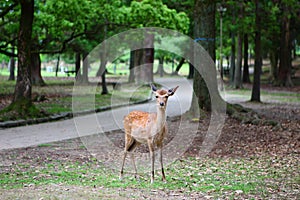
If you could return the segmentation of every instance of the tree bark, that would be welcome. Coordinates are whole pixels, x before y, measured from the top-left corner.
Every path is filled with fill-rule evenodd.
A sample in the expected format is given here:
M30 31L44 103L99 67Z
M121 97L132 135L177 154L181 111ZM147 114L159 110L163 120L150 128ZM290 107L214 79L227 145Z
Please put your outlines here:
M194 67L190 62L189 64L189 73L187 79L193 79L194 75L194 70L195 72Z
M15 80L15 58L12 56L10 59L10 67L9 65L10 74L8 80ZM16 47L12 46L12 53L14 53L15 48Z
M139 83L142 82L142 76L143 68L142 70L143 60L143 56L144 52L143 49L138 49L134 51L134 66L133 70L135 83Z
M60 59L60 55L58 55L57 59L56 68L55 75L57 78L59 69Z
M234 88L237 89L242 87L242 67L243 49L243 35L244 37L243 31L244 30L240 29L238 31L238 36L237 53L237 61L234 74ZM241 2L237 3L239 4L238 17L241 22L243 18L243 3Z
M278 48L274 46L274 48L271 48L270 53L269 51L270 59L270 64L271 62L270 70L269 81L272 83L276 82L276 81L278 78L278 63L279 53L277 49Z
M230 68L229 72L230 78L230 84L233 85L234 81L235 67L236 69L235 60L236 60L235 57L236 46L235 45L235 33L232 32L231 35L231 49L230 64Z
M84 84L88 84L88 73L89 63L88 54L86 51L83 55L83 60L82 75L81 82Z
M76 52L75 57L75 68L76 74L75 78L76 76L76 81L81 81L81 68L80 70L81 66L81 56L79 52Z
M31 45L32 27L34 15L34 0L20 0L21 10L20 24L18 36L18 68L17 81L15 87L14 95L13 99L12 104L24 104L29 107L32 103L31 98L32 93L31 74Z
M283 9L283 15L281 25L281 30L280 51L280 59L279 66L278 79L279 85L284 86L292 86L293 84L291 78L291 46L290 25L289 10L287 6L288 5L282 5Z
M201 42L202 47L206 50L215 62L215 39L214 41L215 35L215 2L212 0L195 0L194 7L194 38L206 38L207 40ZM211 101L209 92L206 84L203 78L196 69L194 72L194 78L193 87L197 100L194 97L191 104L194 105L196 104L192 102L198 101L198 105L201 110L211 111ZM191 113L196 108L191 107ZM212 38L212 40L208 40L207 38ZM192 59L197 59L196 57ZM210 70L215 70L214 68Z
M261 15L260 17L261 11L261 6L259 2L259 0L255 0L255 17L256 15L255 24L256 28L255 33L255 46L254 51L255 55L254 72L254 77L253 84L252 88L251 101L260 102L260 78L262 65L261 46Z
M159 77L163 77L164 75L164 70L163 66L164 60L164 56L161 56L159 59L158 69L157 73L161 76Z
M135 59L134 57L135 63L134 70L135 78L135 82L138 84L142 84L149 83L153 82L153 73L154 53L154 34L149 33L145 33L144 36L144 49L140 49L135 51Z
M130 83L134 83L135 81L134 69L135 63L135 50L131 50L130 54L130 58L129 71L129 78L128 82Z
M41 86L45 86L46 85L41 75L41 61L39 53L32 53L31 56L31 81L33 85Z
M235 32L231 30L230 37L231 35L231 47L230 64L230 68L229 73L230 79L230 83L233 87L234 81L235 72L236 64L236 37ZM232 24L235 25L236 25L236 18L234 6L231 6L232 13Z
M248 52L249 46L248 35L246 32L244 35L244 57L243 74L243 81L244 83L248 83L252 82L250 80L249 71L248 56L249 56Z
M179 63L176 68L174 74L176 74L176 76L179 72L179 71L183 65L185 61L185 58L181 58Z
M240 31L238 34L238 38L237 55L237 61L234 74L234 88L237 89L241 88L242 86L241 70L242 66L242 59L243 41L242 35L243 35Z
M144 64L143 68L144 68L140 82L142 79L143 80L142 82L146 83L150 83L153 82L153 73L154 55L154 34L146 33L145 34L145 38L144 42L145 48L143 52L143 60Z
M105 44L103 48L103 52L101 52L100 58L101 62L100 64L99 71L101 76L101 80L102 92L103 93L100 93L104 95L109 93L108 90L106 80L106 68L107 60L105 48Z

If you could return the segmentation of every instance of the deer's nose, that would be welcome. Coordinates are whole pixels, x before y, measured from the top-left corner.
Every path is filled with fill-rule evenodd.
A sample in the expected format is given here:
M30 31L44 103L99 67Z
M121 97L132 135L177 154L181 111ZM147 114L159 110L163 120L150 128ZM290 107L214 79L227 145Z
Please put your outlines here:
M165 105L164 102L160 102L160 106L164 106Z

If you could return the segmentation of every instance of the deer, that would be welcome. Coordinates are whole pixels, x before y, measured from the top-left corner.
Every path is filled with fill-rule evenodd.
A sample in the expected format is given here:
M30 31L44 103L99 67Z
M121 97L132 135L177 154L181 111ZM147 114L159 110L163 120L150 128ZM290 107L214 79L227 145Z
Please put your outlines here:
M122 179L125 160L128 152L132 152L131 155L132 162L135 172L135 178L137 178L137 171L136 167L133 153L138 146L142 144L147 144L149 149L151 166L151 185L154 181L154 164L155 160L154 155L155 148L157 148L158 152L161 169L162 181L166 182L166 179L163 166L162 150L163 146L163 141L167 133L166 110L168 99L171 96L175 93L179 86L177 86L168 90L161 89L157 89L153 84L149 84L156 98L156 113L152 113L140 111L133 111L128 114L124 118L123 122L125 131L125 145L122 163L120 173L120 180Z

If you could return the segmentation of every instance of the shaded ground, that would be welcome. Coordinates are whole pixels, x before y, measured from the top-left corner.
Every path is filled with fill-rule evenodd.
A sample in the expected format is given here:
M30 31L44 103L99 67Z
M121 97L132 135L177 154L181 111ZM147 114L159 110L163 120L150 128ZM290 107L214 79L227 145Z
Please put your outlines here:
M299 106L278 104L279 105L270 105L245 103L246 106L254 108L257 112L280 122L278 126L268 126L260 124L256 125L250 124L242 124L238 121L230 118L227 118L223 128L222 134L211 152L202 160L213 158L224 160L225 163L228 158L238 159L243 158L250 160L254 158L261 159L262 168L272 167L279 170L271 173L278 173L279 179L273 179L265 180L267 185L271 185L267 192L268 199L298 199L300 191L300 177L299 170L300 162L299 158L300 150L300 129L299 116L300 110ZM20 189L0 189L0 199L113 199L126 199L130 198L143 199L210 199L215 197L209 194L193 191L168 190L164 189L145 189L123 188L110 188L103 185L87 186L78 186L55 184L51 184L44 185L25 185ZM80 139L69 140L26 148L0 151L1 164L0 173L17 173L15 165L28 167L19 167L18 170L22 171L26 171L29 166L38 170L44 167L46 163L53 164L53 161L81 163L87 163L92 162L93 158L83 145ZM200 127L195 139L184 155L184 159L190 157L198 157L201 146L209 123L209 119L200 120ZM175 136L171 134L176 132L182 119L181 117L168 119L170 133L166 141L166 143ZM114 131L107 134L116 145L122 148L124 143L123 131ZM234 194L236 199L261 199L261 194L251 195L245 195L241 194ZM229 198L226 192L219 197L223 199ZM138 151L143 152L147 151L147 147L141 147ZM186 132L191 131L186 128ZM211 172L214 173L213 168Z

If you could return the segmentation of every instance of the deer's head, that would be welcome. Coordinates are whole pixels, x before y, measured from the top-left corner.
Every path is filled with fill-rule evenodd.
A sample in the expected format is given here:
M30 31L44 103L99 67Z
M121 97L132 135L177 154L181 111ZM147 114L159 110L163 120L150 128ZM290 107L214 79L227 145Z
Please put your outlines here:
M172 96L176 91L179 86L177 86L174 88L172 88L168 90L160 89L158 89L152 84L150 85L153 92L156 98L156 102L158 107L162 109L165 109L167 105L168 97Z

